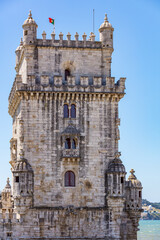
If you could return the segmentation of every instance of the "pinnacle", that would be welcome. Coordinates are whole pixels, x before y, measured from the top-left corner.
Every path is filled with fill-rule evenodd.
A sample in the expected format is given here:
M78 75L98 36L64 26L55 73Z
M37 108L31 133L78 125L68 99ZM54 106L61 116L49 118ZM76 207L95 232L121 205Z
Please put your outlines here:
M135 173L134 169L131 169L130 173L133 174Z
M5 188L11 188L10 183L10 181L8 177L7 179L7 183Z
M32 19L32 15L31 10L29 12L28 19Z
M108 22L108 18L106 13L105 15L105 19L104 17L105 22Z
M128 179L129 180L133 179L137 179L134 173L135 173L134 169L131 169L130 174L131 172L131 174Z

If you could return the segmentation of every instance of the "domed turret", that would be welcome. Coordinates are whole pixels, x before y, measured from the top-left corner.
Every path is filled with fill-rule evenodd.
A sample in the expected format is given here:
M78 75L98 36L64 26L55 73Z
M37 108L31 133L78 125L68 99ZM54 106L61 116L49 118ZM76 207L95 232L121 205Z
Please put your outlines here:
M23 28L23 39L24 45L33 44L35 43L37 36L37 28L38 26L35 21L32 17L32 14L30 10L28 18L25 20L22 26Z
M112 23L109 23L107 16L107 14L105 14L104 22L101 25L99 29L100 35L100 40L102 43L104 48L105 47L109 47L113 48L113 33L114 29L111 24Z
M22 214L25 212L25 211L27 207L31 207L32 206L33 188L33 171L31 166L28 162L27 159L24 158L24 154L22 150L20 153L20 157L17 161L14 166L14 169L12 170L13 176L13 191L14 205L18 212Z
M12 207L12 198L11 200L12 196L11 186L10 183L9 178L7 178L7 183L5 187L2 192L1 199L2 197L2 209L11 209Z
M126 204L126 208L129 210L141 210L142 206L142 186L141 182L137 179L134 173L136 172L132 169L131 169L130 173L132 174L129 177L127 182L126 183L126 200L127 198Z
M130 173L132 174L128 177L128 181L131 181L133 186L138 188L142 188L142 184L141 183L136 177L134 173L135 173L134 169L131 169Z
M119 157L121 155L119 154L120 153L116 154L115 159L110 162L108 168L107 174L107 178L108 196L116 197L121 196L121 197L124 196L125 182L125 177L126 173L124 165L123 166L122 162Z
M124 165L123 165L121 160L118 158L116 158L112 161L111 161L108 167L108 172L117 173L122 172L120 173L125 173L126 172L125 169Z

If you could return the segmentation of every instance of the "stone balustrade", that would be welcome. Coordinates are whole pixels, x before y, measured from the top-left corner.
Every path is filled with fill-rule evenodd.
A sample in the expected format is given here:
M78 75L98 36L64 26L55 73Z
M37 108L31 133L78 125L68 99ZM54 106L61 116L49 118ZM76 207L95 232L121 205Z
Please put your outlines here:
M80 76L78 80L73 76L69 76L67 77L67 81L64 80L62 76L52 76L45 74L47 75L41 75L40 77L33 75L28 75L27 79L27 83L22 83L22 79L21 75L17 75L12 87L9 97L9 104L13 99L16 92L23 91L42 92L79 92L91 94L102 94L108 93L121 95L120 99L124 94L125 86L125 78L120 78L115 84L115 78L111 77L107 77L103 84L102 83L102 77L100 77L96 76L92 78L92 83L89 83L89 77L85 76ZM18 103L16 99L17 105Z
M62 151L62 157L72 158L72 157L76 158L74 157L79 157L79 149L65 149L63 150Z

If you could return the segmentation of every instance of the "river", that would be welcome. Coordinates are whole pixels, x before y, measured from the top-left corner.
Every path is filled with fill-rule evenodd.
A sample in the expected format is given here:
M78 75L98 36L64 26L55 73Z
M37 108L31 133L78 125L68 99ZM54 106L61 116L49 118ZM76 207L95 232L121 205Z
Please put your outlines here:
M139 225L140 231L138 231L138 240L160 240L160 220L141 220Z

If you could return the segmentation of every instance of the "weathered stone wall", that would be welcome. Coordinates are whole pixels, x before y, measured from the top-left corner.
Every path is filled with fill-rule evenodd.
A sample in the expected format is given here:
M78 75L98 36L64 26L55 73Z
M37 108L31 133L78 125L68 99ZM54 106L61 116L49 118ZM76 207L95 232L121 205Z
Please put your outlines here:
M104 205L105 189L105 181L104 177L107 167L109 159L113 158L116 151L115 146L115 124L111 123L115 121L115 112L111 112L111 106L115 106L115 102L94 100L90 101L85 100L79 101L70 101L62 99L37 99L30 96L28 100L24 98L21 102L21 113L17 119L17 123L21 122L20 126L23 133L23 140L18 139L17 149L19 154L21 148L23 147L25 157L33 168L34 174L34 202L35 206L44 205L54 206L61 205L90 206L99 206ZM79 147L80 160L75 162L63 159L62 156L64 149L64 142L62 142L62 133L68 125L70 119L65 119L63 115L63 107L64 103L76 103L77 115L76 119L71 119L77 129L80 130ZM64 187L64 173L68 170L73 170L76 175L76 188L68 188ZM18 131L17 133L18 137L20 134ZM17 125L17 131L19 129Z
M111 58L113 50L113 29L106 16L100 28L100 41L95 42L95 36L92 32L88 41L83 34L83 41L78 40L78 34L75 35L75 41L70 39L70 34L67 35L67 40L63 40L63 33L59 34L59 40L55 40L55 33L51 34L52 40L46 39L46 33L41 34L43 39L37 39L36 30L37 26L30 11L28 19L23 23L24 37L16 51L16 70L17 74L9 98L9 112L13 119L13 136L10 142L11 154L11 162L13 177L13 190L8 182L2 194L0 214L0 238L17 240L24 239L65 239L130 240L136 240L141 208L141 194L142 186L132 171L128 181L126 181L126 170L119 157L118 146L120 120L118 114L118 102L124 96L125 84L125 78L121 78L115 84L115 79L111 75ZM65 171L72 171L75 175L75 186L64 186ZM64 104L68 105L70 113L72 104L76 105L76 117L64 117ZM75 139L76 147L65 147L65 141L67 137ZM69 71L65 77L65 70Z

